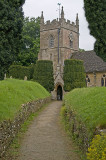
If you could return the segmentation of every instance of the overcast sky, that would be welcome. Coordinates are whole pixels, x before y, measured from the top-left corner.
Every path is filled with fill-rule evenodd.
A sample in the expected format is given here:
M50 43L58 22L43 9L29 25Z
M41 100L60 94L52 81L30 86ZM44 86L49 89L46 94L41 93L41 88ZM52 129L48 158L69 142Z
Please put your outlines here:
M61 3L61 8L62 6L64 7L65 19L67 19L71 21L75 22L77 12L79 14L79 18L80 36L80 42L79 47L82 49L89 50L93 50L95 40L89 33L88 25L85 16L83 6L83 0L26 0L26 1L23 7L25 18L26 16L30 17L34 17L36 18L41 15L41 11L45 12L44 13L44 17L45 21L50 20L57 19L59 17L59 13L58 8L60 7L56 4Z

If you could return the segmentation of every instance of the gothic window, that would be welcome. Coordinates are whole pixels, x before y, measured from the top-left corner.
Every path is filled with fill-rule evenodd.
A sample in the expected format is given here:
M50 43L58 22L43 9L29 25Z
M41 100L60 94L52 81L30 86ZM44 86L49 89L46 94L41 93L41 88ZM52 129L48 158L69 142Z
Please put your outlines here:
M104 86L104 80L105 79L101 78L101 86Z
M69 35L70 47L71 48L73 48L73 36L72 31Z
M51 34L49 41L49 46L50 48L54 47L54 38Z
M106 88L106 75L103 75L102 79L101 77L101 86L105 86Z
M87 87L89 82L90 84L90 79L88 75L86 75L86 83Z

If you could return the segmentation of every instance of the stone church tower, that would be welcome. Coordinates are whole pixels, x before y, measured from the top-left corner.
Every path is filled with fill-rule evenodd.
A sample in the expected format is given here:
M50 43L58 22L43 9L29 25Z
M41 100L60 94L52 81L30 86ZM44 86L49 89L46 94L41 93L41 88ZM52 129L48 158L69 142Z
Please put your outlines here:
M45 24L44 21L43 11L41 15L40 28L40 51L38 56L38 60L49 60L53 61L54 80L54 85L55 83L54 90L52 93L53 100L54 99L62 99L63 95L64 97L64 92L63 88L64 84L63 77L63 73L64 61L65 59L69 59L72 55L74 51L75 52L79 50L79 23L78 14L77 14L75 24L74 22L70 23L70 21L65 19L64 17L64 13L63 6L61 12L61 16L58 20L54 19L52 22L48 21Z

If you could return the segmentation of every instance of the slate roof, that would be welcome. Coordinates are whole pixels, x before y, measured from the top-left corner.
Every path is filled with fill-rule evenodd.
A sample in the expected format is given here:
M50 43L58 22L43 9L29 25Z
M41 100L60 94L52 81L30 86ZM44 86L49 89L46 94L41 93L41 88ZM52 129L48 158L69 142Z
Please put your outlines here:
M105 62L99 57L98 57L94 51L86 51L82 52L77 52L73 53L72 57L70 58L74 59L83 60L84 62L85 73L86 72L90 72L88 73L95 72L101 72L106 71L106 62Z

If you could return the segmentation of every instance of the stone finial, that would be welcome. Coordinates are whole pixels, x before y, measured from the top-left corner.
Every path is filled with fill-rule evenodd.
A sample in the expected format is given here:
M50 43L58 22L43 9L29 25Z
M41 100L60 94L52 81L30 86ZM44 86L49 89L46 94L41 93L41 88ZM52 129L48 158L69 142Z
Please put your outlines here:
M44 18L43 14L43 10L41 13L41 18Z
M64 12L63 7L62 5L61 15L61 19L64 19Z
M76 25L79 26L79 21L78 14L77 12L76 19Z
M44 23L44 21L43 10L41 13L41 17L40 22L43 23Z

